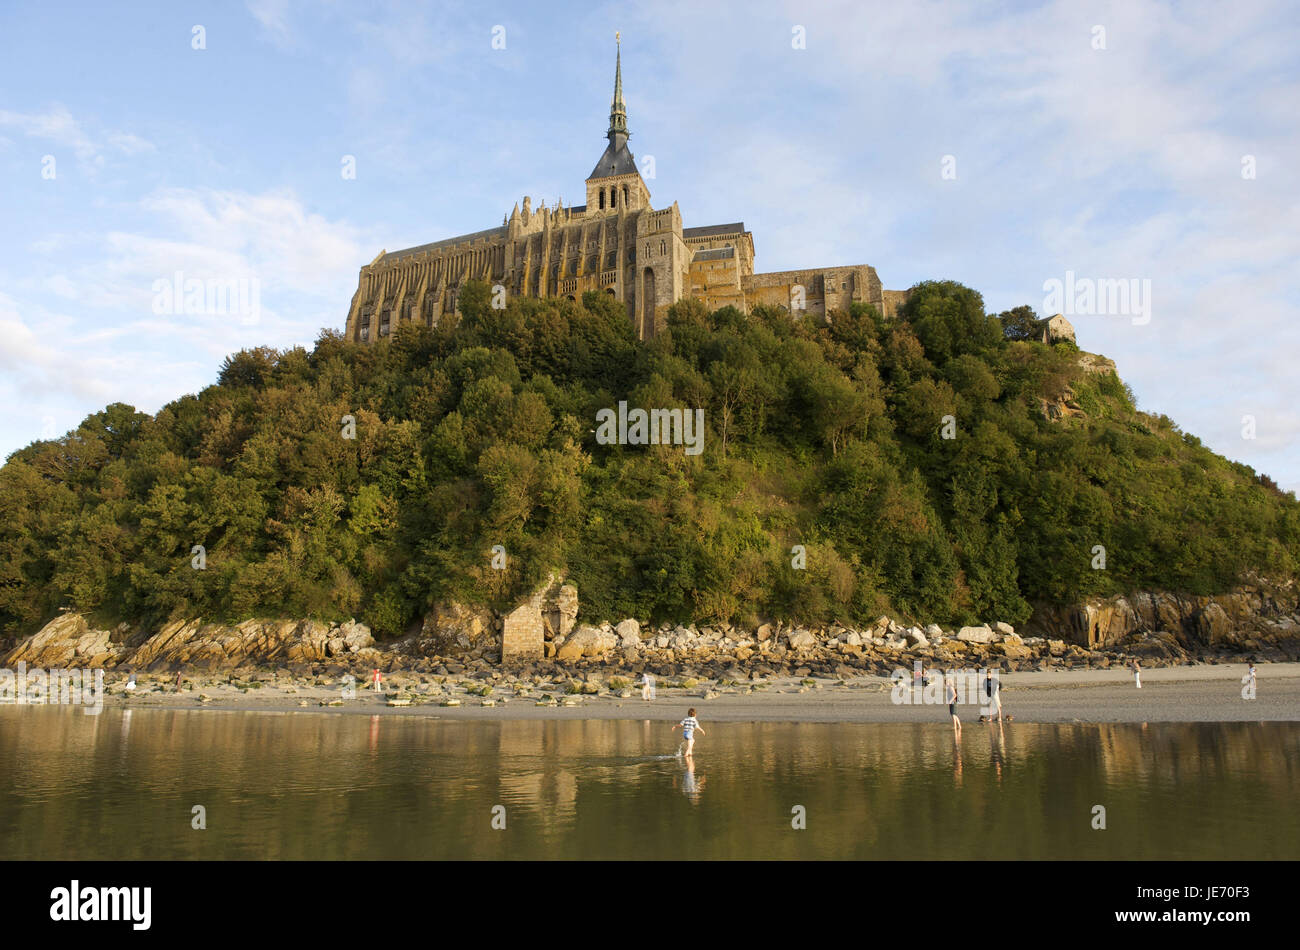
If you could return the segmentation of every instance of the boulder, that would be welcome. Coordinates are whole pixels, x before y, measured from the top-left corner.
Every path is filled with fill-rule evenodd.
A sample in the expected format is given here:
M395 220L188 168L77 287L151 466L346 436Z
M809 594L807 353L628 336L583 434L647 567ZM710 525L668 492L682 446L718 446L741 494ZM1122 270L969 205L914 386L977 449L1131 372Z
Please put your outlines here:
M789 633L788 638L789 649L802 652L810 650L815 647L817 642L812 633L803 628L799 628Z
M557 658L563 661L570 661L585 657L601 656L617 647L619 643L618 637L614 634L596 627L584 625L580 627L557 648Z
M997 621L992 625L992 629L996 632L1005 636L1010 636L1015 634L1015 630L1013 626L1001 621Z
M979 626L965 626L960 629L956 638L960 641L967 643L988 644L993 641L994 633L990 627L983 625Z
M905 632L905 637L908 644L916 649L925 648L929 646L929 642L923 631L918 627L909 627Z
M1017 640L1007 639L993 648L995 652L1010 659L1022 659L1031 657L1033 655L1032 651Z
M342 638L347 652L354 653L373 646L375 642L371 632L367 626L357 623L353 620L350 620L339 627L338 635Z
M633 619L624 619L615 628L615 632L618 637L622 647L639 647L641 642L641 635L639 622Z

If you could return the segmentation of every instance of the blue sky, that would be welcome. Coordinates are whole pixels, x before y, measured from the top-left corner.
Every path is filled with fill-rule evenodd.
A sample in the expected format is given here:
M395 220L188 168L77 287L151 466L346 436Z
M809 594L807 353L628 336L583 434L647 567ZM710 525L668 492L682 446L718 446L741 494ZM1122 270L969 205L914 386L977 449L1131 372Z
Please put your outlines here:
M378 253L493 226L523 196L581 204L584 179L605 145L616 28L621 34L632 152L654 157L653 204L679 203L687 226L743 220L755 236L757 270L871 263L891 289L929 278L955 278L981 291L990 312L1028 302L1041 312L1049 279L1150 280L1151 321L1114 314L1072 316L1082 348L1112 357L1147 411L1166 413L1216 450L1300 489L1297 301L1300 297L1300 14L1292 3L1018 2L523 4L250 0L246 2L3 3L0 13L0 399L18 411L0 414L0 454L72 428L87 414L115 400L149 411L213 381L223 356L245 346L311 344L321 327L342 327L359 268ZM257 279L261 302L256 322L225 314L156 314L154 285L180 271L187 279ZM355 157L355 179L342 176L344 156ZM492 48L496 26L504 27L505 49Z

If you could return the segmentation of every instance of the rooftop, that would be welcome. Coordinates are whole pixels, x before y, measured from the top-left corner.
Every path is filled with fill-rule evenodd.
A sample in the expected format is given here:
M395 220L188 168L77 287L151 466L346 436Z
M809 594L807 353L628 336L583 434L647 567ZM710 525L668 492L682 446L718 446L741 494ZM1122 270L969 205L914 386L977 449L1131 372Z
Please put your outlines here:
M383 260L393 260L415 255L423 252L460 244L469 243L480 240L494 241L505 237L507 228L501 226L454 237L422 245L387 253L383 256Z

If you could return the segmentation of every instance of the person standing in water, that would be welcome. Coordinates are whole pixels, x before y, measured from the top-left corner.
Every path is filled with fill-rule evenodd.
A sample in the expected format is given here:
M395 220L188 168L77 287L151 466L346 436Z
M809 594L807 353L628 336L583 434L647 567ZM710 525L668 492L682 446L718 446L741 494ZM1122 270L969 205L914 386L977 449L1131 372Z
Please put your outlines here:
M1131 667L1135 680L1136 688L1141 689L1142 686L1140 678L1141 674L1141 669L1139 661L1135 658L1131 662Z
M693 751L694 737L696 730L701 735L705 735L696 717L696 712L695 708L689 708L687 717L673 727L674 732L679 727L683 729L684 751L685 756L691 756Z
M961 729L961 723L956 710L957 696L954 679L950 670L944 678L945 698L953 724L955 732L959 733Z

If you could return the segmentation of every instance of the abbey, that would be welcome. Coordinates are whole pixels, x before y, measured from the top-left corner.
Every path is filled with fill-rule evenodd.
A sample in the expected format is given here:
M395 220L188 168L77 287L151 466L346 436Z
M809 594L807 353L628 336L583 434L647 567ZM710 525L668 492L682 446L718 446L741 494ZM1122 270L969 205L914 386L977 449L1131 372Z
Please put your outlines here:
M866 265L823 267L771 273L754 273L754 240L741 222L685 228L677 203L657 210L628 145L629 133L621 80L621 54L618 50L607 146L586 181L586 205L534 209L526 196L497 227L395 252L384 251L362 269L347 319L346 338L367 343L388 336L399 325L413 321L431 326L457 311L457 294L467 280L483 280L510 295L577 299L589 289L606 293L623 303L640 339L649 338L664 326L668 306L685 297L696 297L712 310L730 304L745 312L760 304L824 315L860 300L891 316L907 294L883 289L875 268Z

